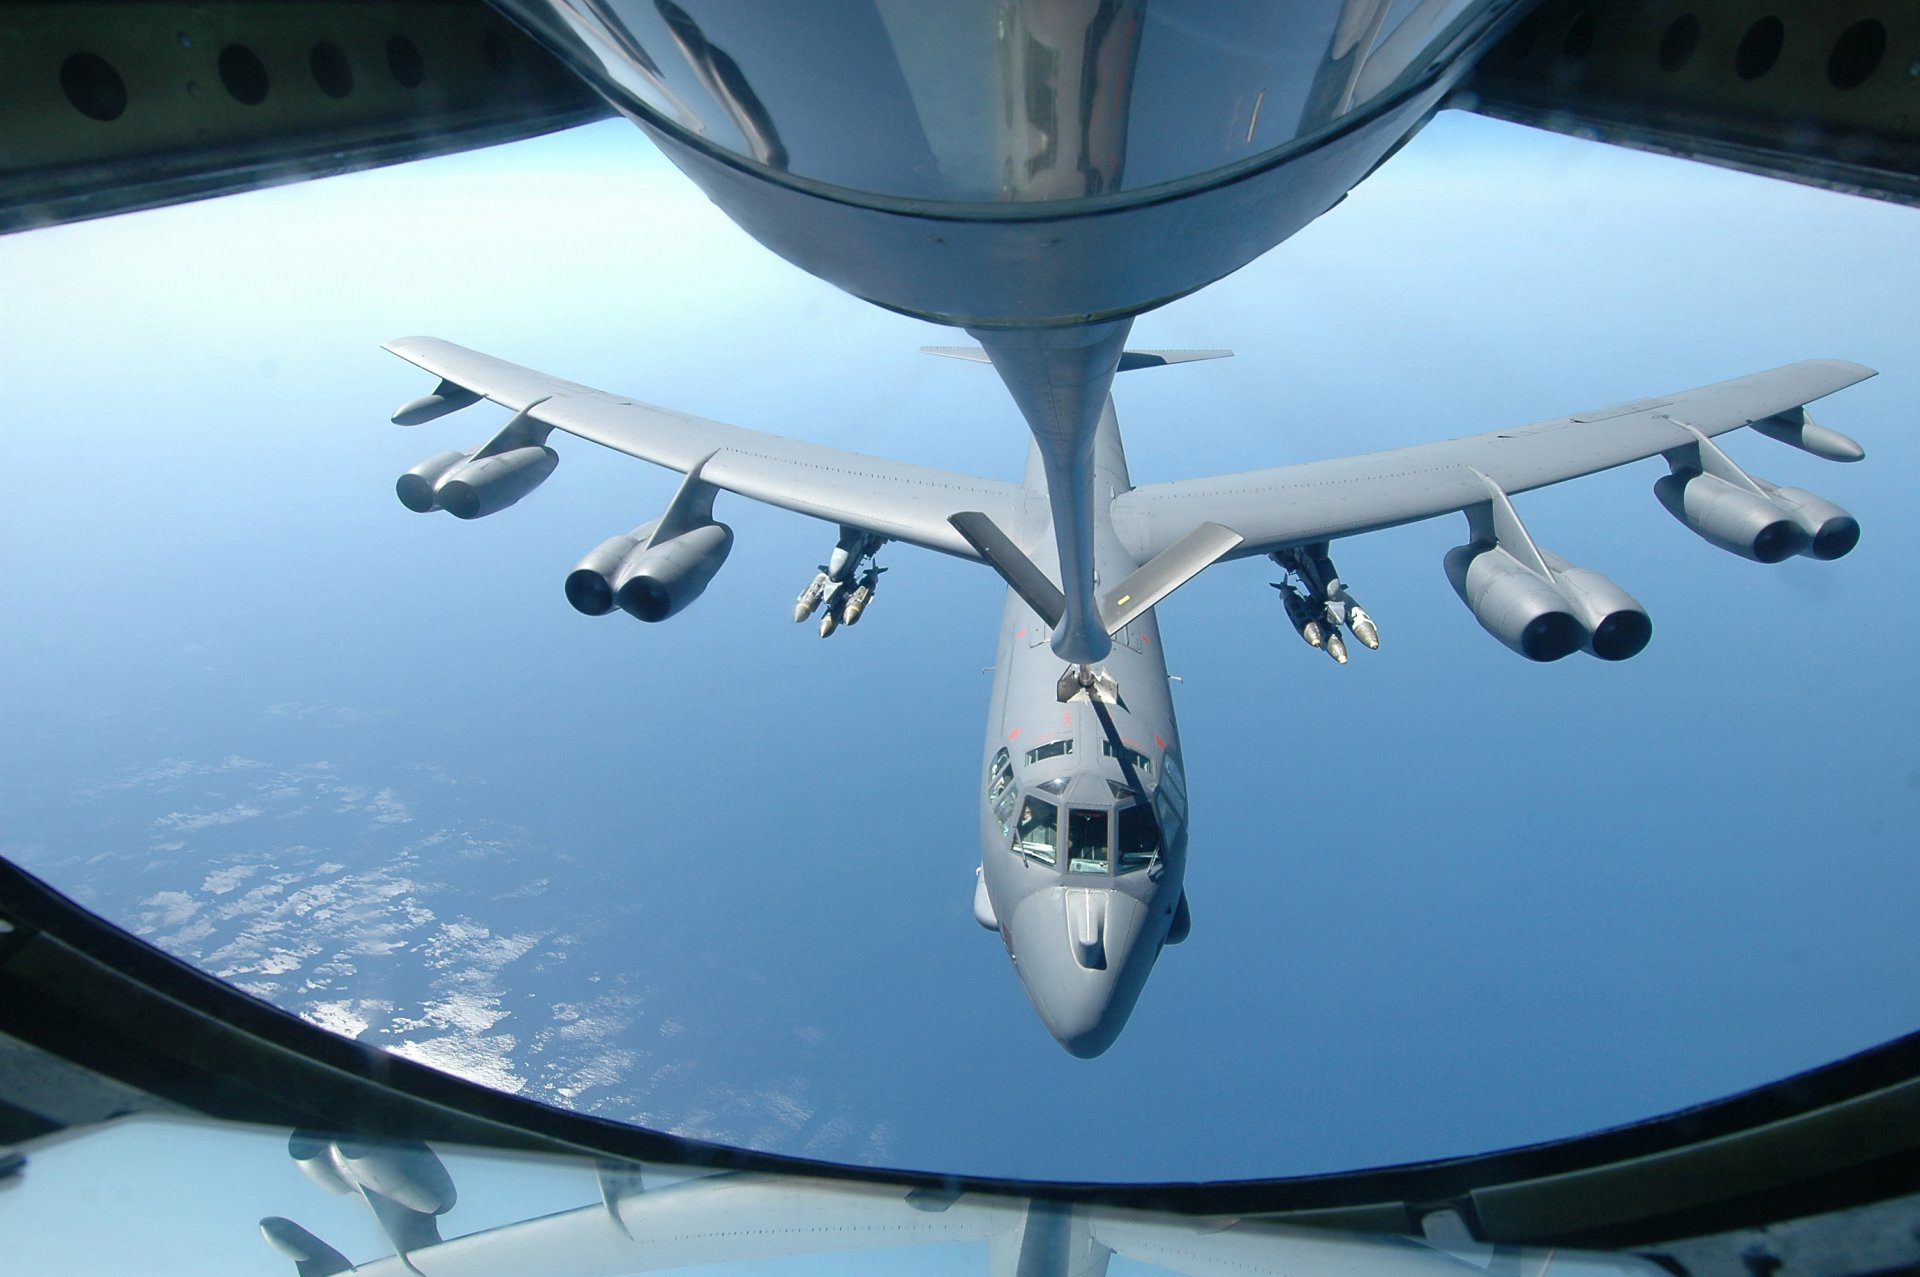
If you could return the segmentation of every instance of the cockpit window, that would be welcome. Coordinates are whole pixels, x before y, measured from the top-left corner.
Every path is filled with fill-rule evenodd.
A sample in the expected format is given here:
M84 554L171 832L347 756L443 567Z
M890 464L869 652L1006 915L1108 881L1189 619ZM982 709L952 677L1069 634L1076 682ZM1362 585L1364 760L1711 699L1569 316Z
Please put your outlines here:
M1170 753L1164 757L1163 777L1153 796L1153 807L1158 818L1162 843L1168 854L1177 855L1184 849L1187 812L1187 796L1182 769L1176 756Z
M1053 803L1030 797L1025 802L1021 810L1014 849L1022 854L1047 865L1056 864L1058 841L1058 809Z
M1069 871L1075 873L1105 873L1109 865L1108 834L1108 816L1106 810L1071 809L1069 815Z
M1103 741L1103 753L1108 757L1124 758L1140 776L1150 775L1153 770L1152 760L1143 753L1124 746L1117 748L1111 740Z
M997 751L989 768L987 797L999 824L1002 837L1008 836L1011 831L1011 817L1016 795L1012 782L1012 769L1009 752L1004 746Z
M1119 810L1117 821L1117 851L1119 872L1128 873L1149 867L1156 858L1159 848L1159 836L1158 823L1151 808L1144 804L1137 804Z
M1031 766L1045 759L1069 755L1073 752L1073 739L1067 738L1040 745L1028 751L1025 756L1027 765Z

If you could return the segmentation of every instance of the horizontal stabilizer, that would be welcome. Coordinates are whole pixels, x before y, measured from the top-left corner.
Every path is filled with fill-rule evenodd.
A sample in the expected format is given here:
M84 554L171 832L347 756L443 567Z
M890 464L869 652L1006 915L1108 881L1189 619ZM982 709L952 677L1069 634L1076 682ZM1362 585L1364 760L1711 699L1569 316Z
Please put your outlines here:
M1132 573L1101 600L1102 622L1109 635L1113 635L1204 569L1241 544L1244 537L1219 523L1205 522Z
M1179 349L1131 350L1123 351L1117 370L1122 371L1165 366L1194 361L1231 357L1233 351L1225 349ZM991 362L981 347L957 346L922 346L923 353L981 363Z
M947 521L1035 612L1048 627L1057 627L1064 613L1064 593L1006 535L987 514L975 511L952 514Z

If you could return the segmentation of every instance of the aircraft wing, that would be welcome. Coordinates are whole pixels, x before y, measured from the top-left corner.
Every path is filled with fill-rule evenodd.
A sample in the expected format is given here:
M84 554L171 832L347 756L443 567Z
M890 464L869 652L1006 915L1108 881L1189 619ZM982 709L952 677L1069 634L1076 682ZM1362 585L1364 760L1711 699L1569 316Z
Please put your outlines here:
M1019 485L869 456L708 420L589 388L431 337L407 337L386 343L387 350L452 384L527 416L536 426L548 426L683 474L696 467L704 483L777 507L967 559L979 560L979 553L947 520L960 511L984 511L1005 525L1014 521L1023 499Z
M1142 561L1164 551L1202 522L1218 522L1245 539L1225 557L1243 557L1404 524L1481 505L1489 499L1487 480L1512 495L1644 459L1698 442L1694 432L1710 437L1772 418L1875 375L1874 370L1851 362L1821 359L1804 361L1699 388L1514 428L1401 449L1208 478L1142 486L1115 499L1115 525Z

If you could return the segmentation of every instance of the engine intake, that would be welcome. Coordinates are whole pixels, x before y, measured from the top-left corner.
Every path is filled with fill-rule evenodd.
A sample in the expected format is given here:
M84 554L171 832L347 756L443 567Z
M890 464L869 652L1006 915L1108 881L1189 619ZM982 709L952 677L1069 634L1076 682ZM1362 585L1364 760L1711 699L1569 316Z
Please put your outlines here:
M1710 543L1758 563L1776 563L1808 549L1813 537L1782 505L1710 473L1669 473L1654 484L1655 496L1676 519Z
M1573 605L1553 585L1526 567L1504 548L1472 543L1449 550L1444 562L1449 581L1483 628L1508 647L1531 660L1546 662L1561 659L1585 645L1588 631L1573 611Z
M1538 553L1553 574L1556 591L1565 599L1586 632L1584 649L1601 660L1614 661L1629 659L1645 649L1652 635L1652 621L1642 605L1622 588L1598 572L1572 564L1543 549Z
M729 526L715 522L696 526L684 534L647 546L629 565L614 596L619 608L645 622L658 622L675 615L700 596L729 555L734 539Z
M541 484L557 467L558 454L542 444L510 449L477 459L460 452L440 453L405 472L396 483L396 492L405 507L421 514L442 508L460 519L475 519L508 508Z
M1856 546L1860 537L1860 525L1856 519L1837 505L1803 489L1764 485L1775 505L1783 510L1808 537L1808 544L1799 553L1820 560L1833 560L1844 556Z
M569 604L585 615L600 616L614 610L616 589L623 576L623 566L650 538L658 523L655 519L630 533L609 538L581 559L565 579L565 593Z
M359 1184L421 1214L440 1215L451 1209L457 1201L456 1189L442 1162L426 1144L415 1141L375 1142L341 1141L335 1144L342 1162Z
M564 590L570 604L586 615L603 615L617 607L646 622L658 622L672 617L698 598L728 557L734 538L726 524L707 521L667 540L653 540L657 519L625 535L608 539L583 558L567 576Z

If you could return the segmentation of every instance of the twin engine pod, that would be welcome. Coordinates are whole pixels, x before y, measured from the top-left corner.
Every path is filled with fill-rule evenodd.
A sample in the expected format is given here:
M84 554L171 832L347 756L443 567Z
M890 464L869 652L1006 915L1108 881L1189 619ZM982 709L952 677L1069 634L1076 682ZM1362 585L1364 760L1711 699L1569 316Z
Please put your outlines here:
M1752 490L1711 473L1680 471L1661 477L1653 487L1658 500L1678 521L1712 544L1759 563L1776 563L1797 554L1821 560L1836 560L1851 551L1861 537L1858 521L1837 505L1803 489L1776 486L1754 478Z
M1543 576L1502 546L1476 542L1454 548L1444 558L1449 581L1483 628L1512 650L1534 661L1554 661L1583 649L1602 660L1626 660L1644 649L1651 637L1652 623L1644 608L1624 590L1599 573L1573 565L1544 550L1538 553L1549 574Z
M480 518L511 506L539 486L557 467L558 453L542 444L513 448L482 457L456 451L439 454L416 465L399 478L395 487L402 505L420 514L442 508L460 519Z
M422 1215L440 1215L451 1209L458 1200L454 1185L443 1164L427 1145L414 1141L370 1141L336 1140L307 1131L295 1131L289 1139L289 1153L302 1172L330 1193L341 1194L367 1189Z
M616 607L645 622L658 622L673 616L700 596L729 555L734 535L727 525L712 521L697 524L677 535L663 539L657 537L660 520L653 520L626 535L610 538L585 556L566 577L565 597L575 609L589 616L605 615Z

